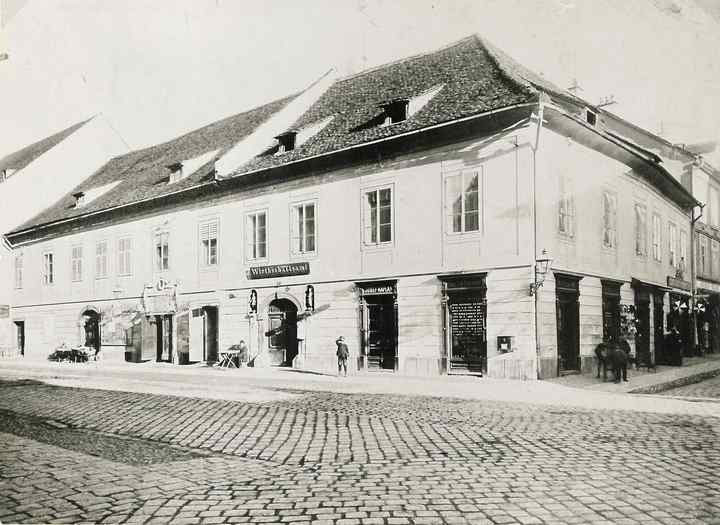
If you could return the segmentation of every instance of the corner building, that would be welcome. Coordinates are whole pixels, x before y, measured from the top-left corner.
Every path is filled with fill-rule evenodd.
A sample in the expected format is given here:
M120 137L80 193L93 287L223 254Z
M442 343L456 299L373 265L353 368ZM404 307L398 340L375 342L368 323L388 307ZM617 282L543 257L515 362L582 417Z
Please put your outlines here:
M593 365L593 347L608 333L619 333L628 322L622 306L653 304L662 319L669 307L667 279L689 242L686 234L695 200L651 152L609 130L620 122L533 74L475 35L430 54L409 58L340 80L321 79L304 92L209 125L169 142L115 158L55 205L6 236L24 270L13 297L12 319L25 323L26 354L43 358L60 342L98 347L105 359L152 360L180 363L217 360L221 352L244 339L254 366L287 366L331 373L335 368L335 339L343 334L351 350L351 373L380 372L415 375L485 372L496 377L533 379ZM647 331L633 342L641 352L652 353L653 337ZM538 261L545 250L553 257L546 272ZM672 223L677 230L675 245L664 235ZM664 241L654 235L659 221Z

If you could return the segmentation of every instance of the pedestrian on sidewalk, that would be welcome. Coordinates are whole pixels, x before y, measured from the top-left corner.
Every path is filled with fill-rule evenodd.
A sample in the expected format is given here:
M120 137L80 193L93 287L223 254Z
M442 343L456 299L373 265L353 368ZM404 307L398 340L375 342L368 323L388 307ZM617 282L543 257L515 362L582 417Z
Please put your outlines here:
M343 336L340 336L336 341L337 349L336 354L338 362L338 376L340 375L341 371L344 372L344 376L347 377L347 362L349 355L349 351Z

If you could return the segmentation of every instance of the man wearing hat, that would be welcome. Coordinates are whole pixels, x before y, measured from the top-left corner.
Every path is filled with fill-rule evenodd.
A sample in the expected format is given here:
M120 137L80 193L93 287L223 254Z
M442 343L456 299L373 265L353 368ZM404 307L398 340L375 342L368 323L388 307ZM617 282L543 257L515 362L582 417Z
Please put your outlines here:
M339 376L342 370L347 377L347 362L349 355L349 351L343 336L340 336L336 341L337 349L336 353L338 361L338 374Z

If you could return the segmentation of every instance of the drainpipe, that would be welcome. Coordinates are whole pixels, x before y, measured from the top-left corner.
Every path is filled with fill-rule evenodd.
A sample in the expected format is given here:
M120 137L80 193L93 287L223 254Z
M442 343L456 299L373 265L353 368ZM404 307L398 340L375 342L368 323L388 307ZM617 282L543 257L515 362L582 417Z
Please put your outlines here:
M537 239L538 235L537 228L537 212L536 175L537 169L536 154L538 150L541 128L542 128L544 112L544 104L542 100L543 94L538 102L538 119L535 142L531 147L533 154L533 170L531 182L532 204L532 211L533 245L531 267L531 275L532 281L534 284L537 274ZM537 379L541 379L540 374L540 340L538 324L539 294L539 289L535 289L533 296L533 333L535 345L536 359L536 373Z
M691 225L690 232L691 246L690 255L691 299L689 307L692 309L693 341L693 352L696 351L698 344L697 317L697 313L695 307L696 283L696 273L695 250L696 239L695 230L695 224L703 215L703 210L706 204L699 204L700 214L695 218L695 206L691 210Z

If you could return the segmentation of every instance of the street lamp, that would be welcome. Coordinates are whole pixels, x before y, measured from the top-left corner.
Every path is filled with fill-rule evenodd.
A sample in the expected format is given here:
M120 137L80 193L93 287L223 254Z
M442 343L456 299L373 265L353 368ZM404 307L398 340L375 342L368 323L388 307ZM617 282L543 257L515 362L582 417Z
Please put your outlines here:
M534 282L530 283L529 288L529 295L533 297L539 288L543 286L547 274L552 264L552 258L547 256L547 251L543 249L541 258L536 259L535 270L535 275Z

